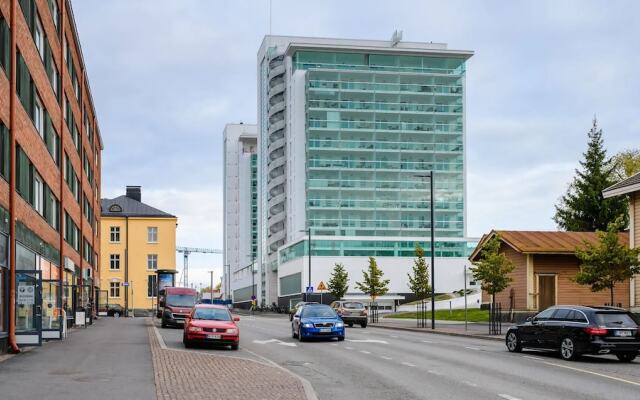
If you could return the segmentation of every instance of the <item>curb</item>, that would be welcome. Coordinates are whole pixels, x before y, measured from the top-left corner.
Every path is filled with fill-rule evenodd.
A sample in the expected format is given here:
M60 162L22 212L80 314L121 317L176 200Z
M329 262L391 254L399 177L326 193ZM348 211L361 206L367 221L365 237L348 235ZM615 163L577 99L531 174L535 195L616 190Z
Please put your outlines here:
M369 324L368 327L380 328L381 329L398 330L405 331L422 333L427 334L437 334L451 336L480 339L483 340L498 341L502 342L504 339L500 337L493 337L452 332L448 332L435 330L421 330L414 328L397 327L376 325L374 324Z

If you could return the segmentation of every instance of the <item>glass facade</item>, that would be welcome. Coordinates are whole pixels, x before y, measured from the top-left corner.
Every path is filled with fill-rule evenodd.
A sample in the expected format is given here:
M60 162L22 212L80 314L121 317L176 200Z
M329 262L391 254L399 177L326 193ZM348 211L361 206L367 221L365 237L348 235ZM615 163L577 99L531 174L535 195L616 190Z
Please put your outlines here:
M306 171L307 191L306 218L314 236L368 236L381 237L380 241L314 241L313 245L316 255L380 255L413 256L413 241L402 242L384 241L383 237L429 237L431 229L429 179L416 176L434 170L435 229L437 238L464 238L464 85L465 59L460 57L415 56L317 51L297 51L293 56L293 68L306 70ZM466 242L437 242L442 256L464 256Z

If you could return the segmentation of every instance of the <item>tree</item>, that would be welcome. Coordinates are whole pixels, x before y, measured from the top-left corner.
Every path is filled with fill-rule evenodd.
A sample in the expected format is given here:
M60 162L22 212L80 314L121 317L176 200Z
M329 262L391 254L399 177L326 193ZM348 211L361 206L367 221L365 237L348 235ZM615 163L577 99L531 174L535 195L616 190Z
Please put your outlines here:
M477 261L473 262L475 267L471 268L474 280L481 282L481 288L492 296L492 309L495 309L495 295L506 289L513 280L509 275L515 268L513 262L507 258L505 254L500 252L501 242L501 237L497 234L483 244Z
M415 251L415 255L416 257L414 261L413 274L407 274L409 279L408 286L410 289L416 296L419 300L425 299L431 292L431 288L429 282L429 277L428 266L424 258L424 250L420 245L416 244Z
M616 175L618 180L623 180L632 176L640 172L640 149L626 149L616 154L613 158L615 166Z
M628 201L625 196L620 196L604 199L602 193L604 189L616 183L617 179L615 172L615 163L607 157L602 138L602 130L598 128L596 119L594 118L592 127L588 134L589 141L587 151L583 154L584 159L580 161L580 169L576 169L576 175L567 192L555 207L556 211L553 219L560 228L569 231L586 231L605 230L610 222L614 221L617 216L625 215L625 227L627 220L626 212Z
M342 263L336 263L335 265L329 281L328 282L328 288L330 293L338 300L344 297L347 292L348 288L348 274L344 267Z
M593 292L598 292L606 289L610 289L610 304L614 305L614 288L616 284L631 278L635 274L640 273L640 248L631 249L619 240L618 232L625 226L624 218L621 216L608 225L607 231L597 231L598 243L585 242L583 247L576 250L576 255L580 261L580 270L574 279L577 283L583 285L590 285Z
M363 282L356 282L356 287L366 294L370 296L373 302L379 296L386 294L388 290L389 279L382 279L383 275L384 275L382 271L378 266L374 257L369 257L369 261L368 272L363 270Z

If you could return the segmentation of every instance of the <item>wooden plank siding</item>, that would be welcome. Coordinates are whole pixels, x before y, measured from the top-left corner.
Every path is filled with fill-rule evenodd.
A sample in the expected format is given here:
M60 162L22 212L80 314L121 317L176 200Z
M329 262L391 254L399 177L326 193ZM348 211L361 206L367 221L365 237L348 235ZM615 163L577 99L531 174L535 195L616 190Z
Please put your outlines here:
M534 273L535 279L534 286L538 292L537 274L557 274L557 304L586 305L603 305L610 302L610 291L592 292L589 286L580 285L572 281L579 269L579 261L575 256L569 255L533 255L534 259ZM629 281L618 283L614 290L614 300L615 304L622 303L622 307L629 308Z
M635 192L630 195L630 222L632 225L631 234L631 245L635 248L640 247L640 192ZM640 276L636 275L634 279L634 294L635 302L634 306L636 307L640 306Z
M510 297L513 288L514 300L513 309L518 310L525 310L527 303L527 284L526 276L527 270L526 259L526 255L518 252L508 245L503 243L500 250L514 263L515 267L514 271L510 274L512 281L511 286L496 295L496 302L501 304L503 310L508 310L511 302ZM491 297L483 290L481 303L491 303Z

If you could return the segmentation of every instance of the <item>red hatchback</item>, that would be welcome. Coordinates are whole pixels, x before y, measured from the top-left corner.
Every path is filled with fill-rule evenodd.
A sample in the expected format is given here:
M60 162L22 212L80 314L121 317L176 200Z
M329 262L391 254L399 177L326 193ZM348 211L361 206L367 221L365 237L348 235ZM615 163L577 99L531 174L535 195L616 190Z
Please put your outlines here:
M231 346L232 350L237 350L239 346L239 329L235 322L240 320L238 316L232 316L226 307L218 305L200 304L196 304L193 308L190 314L185 320L183 342L186 348L188 348L197 343L225 346Z

